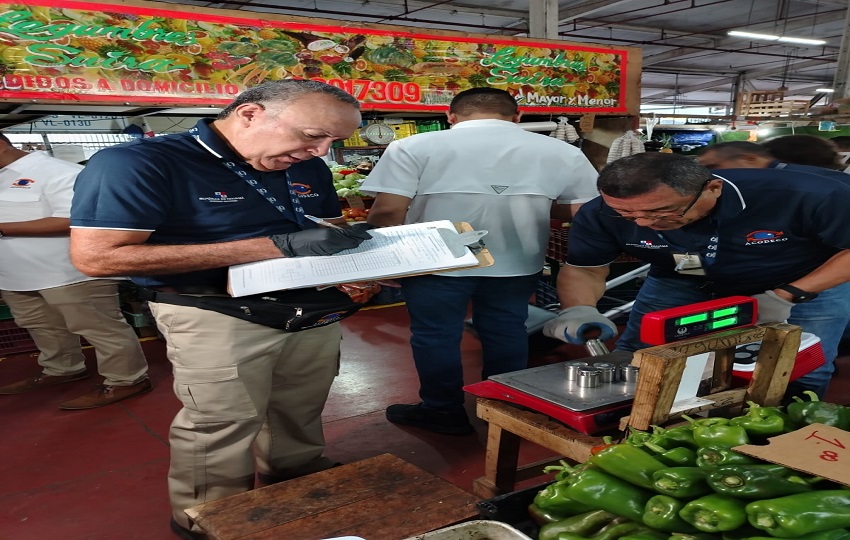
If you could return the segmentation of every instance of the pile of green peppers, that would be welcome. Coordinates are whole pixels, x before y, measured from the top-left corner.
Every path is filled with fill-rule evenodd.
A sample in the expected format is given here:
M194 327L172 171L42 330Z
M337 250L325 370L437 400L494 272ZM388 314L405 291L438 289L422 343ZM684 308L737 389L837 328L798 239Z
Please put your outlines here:
M850 408L819 401L816 395L809 393L809 400L798 399L786 408L764 407L750 401L746 414L730 419L716 417L695 419L686 417L688 424L670 428L653 427L652 432L634 431L619 444L606 437L606 444L593 449L591 459L574 467L566 463L546 469L556 480L537 493L529 509L530 516L540 525L539 540L760 540L795 538L806 540L850 540L850 488L837 483L753 458L732 450L735 446L762 442L812 423L822 423L850 431Z

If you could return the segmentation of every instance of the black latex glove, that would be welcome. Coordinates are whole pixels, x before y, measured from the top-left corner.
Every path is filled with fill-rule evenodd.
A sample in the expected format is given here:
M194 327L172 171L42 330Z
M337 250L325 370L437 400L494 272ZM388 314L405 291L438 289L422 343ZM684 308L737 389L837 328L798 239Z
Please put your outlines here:
M355 230L361 231L365 231L377 228L379 227L364 221L357 221L359 222L349 223L349 227Z
M349 227L332 228L326 227L314 228L293 233L273 235L269 237L275 245L286 257L315 256L331 255L347 249L351 249L360 245L363 241L372 238L367 231Z

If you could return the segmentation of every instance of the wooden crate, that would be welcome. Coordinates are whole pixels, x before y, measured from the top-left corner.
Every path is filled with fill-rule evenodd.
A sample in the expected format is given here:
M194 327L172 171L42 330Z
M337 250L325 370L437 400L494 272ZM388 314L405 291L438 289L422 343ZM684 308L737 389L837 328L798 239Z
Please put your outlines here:
M255 540L325 538L357 536L374 540L399 540L478 517L477 499L471 494L393 455L383 454L378 456L197 506L186 510L187 515L205 531L211 540Z
M768 323L749 328L734 330L635 351L632 363L640 369L631 415L621 420L621 427L629 426L641 430L647 430L653 425L663 424L671 418L670 411L689 356L709 352L715 352L714 368L710 393L701 398L713 400L713 404L678 412L677 415L692 414L712 409L725 408L732 415L738 415L747 401L753 401L762 405L770 406L779 404L787 387L800 346L802 331L800 327L783 323ZM732 388L732 369L736 347L761 340L755 371L747 387Z

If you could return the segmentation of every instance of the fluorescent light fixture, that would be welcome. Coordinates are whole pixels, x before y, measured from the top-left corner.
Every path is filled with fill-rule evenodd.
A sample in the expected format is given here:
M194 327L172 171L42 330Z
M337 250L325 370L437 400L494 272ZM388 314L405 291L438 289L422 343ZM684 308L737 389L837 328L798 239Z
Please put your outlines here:
M817 88L815 91L819 93L833 93L834 91L834 89L828 88Z
M811 45L822 45L826 43L825 40L780 36L772 34L766 34L743 31L728 31L727 35L738 37L742 37L770 41L775 41Z
M783 42L802 44L811 45L822 45L826 44L826 40L812 39L800 38L788 37L782 36L784 37L779 37L778 41Z
M767 34L755 33L743 31L730 31L726 33L731 36L740 37L745 37L764 40L775 41L780 39L780 36Z

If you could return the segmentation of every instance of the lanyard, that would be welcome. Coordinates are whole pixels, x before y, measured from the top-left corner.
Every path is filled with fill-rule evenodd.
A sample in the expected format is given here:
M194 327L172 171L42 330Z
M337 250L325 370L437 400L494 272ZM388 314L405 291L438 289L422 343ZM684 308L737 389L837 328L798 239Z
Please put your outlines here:
M706 267L715 264L719 245L719 227L717 227L712 235L710 236L709 241L705 248L705 253L698 253ZM656 234L660 239L668 244L675 249L686 254L692 251L675 244L658 231L656 231Z
M193 127L188 131L194 136L195 140L211 153L222 160L222 164L229 170L241 178L269 202L288 220L294 222L300 226L309 222L303 217L305 213L304 209L293 187L288 171L284 171L290 202L292 206L292 211L282 204L250 173L240 164L226 159L215 151L202 141L198 133L197 127Z

